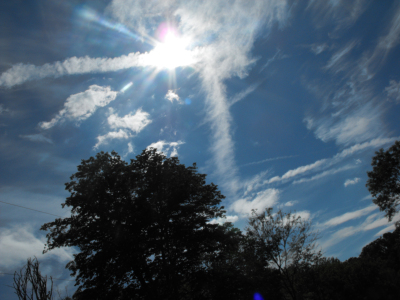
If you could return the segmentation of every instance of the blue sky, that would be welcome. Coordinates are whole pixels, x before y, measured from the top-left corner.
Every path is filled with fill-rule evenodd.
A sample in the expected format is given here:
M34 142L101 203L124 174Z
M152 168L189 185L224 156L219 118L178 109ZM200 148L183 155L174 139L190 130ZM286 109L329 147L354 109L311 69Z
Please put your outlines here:
M63 187L79 163L100 151L116 151L128 161L147 147L156 147L169 156L177 155L182 163L189 165L196 161L200 172L208 174L207 181L216 183L226 198L223 204L227 211L227 219L244 230L250 210L271 207L295 212L312 221L321 234L320 245L326 256L334 256L343 260L359 254L363 246L394 228L372 202L365 184L372 157L377 149L389 147L399 138L400 86L399 62L400 6L397 1L312 1L259 0L205 1L174 0L162 1L116 0L112 1L11 1L0 6L0 119L1 201L31 208L60 216L68 216L68 210L60 208L67 194ZM43 272L60 279L70 279L64 267L74 254L74 249L61 249L42 255L46 235L38 230L42 224L54 220L54 216L0 203L0 272L12 273L23 265L27 258L35 255L42 261ZM12 276L0 275L2 298L16 299L4 284L11 284ZM58 280L55 285L74 290L72 281Z

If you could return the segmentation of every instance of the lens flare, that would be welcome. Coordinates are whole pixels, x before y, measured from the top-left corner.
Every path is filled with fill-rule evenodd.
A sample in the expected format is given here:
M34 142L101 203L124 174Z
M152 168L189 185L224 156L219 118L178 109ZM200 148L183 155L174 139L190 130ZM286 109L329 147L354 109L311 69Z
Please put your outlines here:
M256 293L254 295L254 300L264 300L262 296L260 295L262 294Z
M133 84L134 83L130 82L124 86L124 87L119 91L123 93L133 85Z

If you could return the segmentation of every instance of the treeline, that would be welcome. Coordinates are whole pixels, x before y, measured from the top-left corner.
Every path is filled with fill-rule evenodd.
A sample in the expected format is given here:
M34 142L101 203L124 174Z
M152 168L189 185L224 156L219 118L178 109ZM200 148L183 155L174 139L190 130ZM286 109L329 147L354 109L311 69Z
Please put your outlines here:
M75 277L78 288L72 299L183 299L201 300L206 299L294 299L398 299L400 294L400 226L364 247L359 257L342 262L337 259L323 257L316 244L319 235L314 230L310 221L292 213L274 212L269 208L262 212L253 212L243 233L230 223L220 225L215 221L224 217L225 211L220 202L224 197L214 184L206 184L205 175L198 173L196 165L185 167L176 157L168 158L153 149L148 149L127 164L117 153L101 153L82 162L65 187L71 193L63 205L71 208L71 216L44 224L41 229L48 231L45 252L61 247L75 247L78 251L66 266ZM399 204L399 193L393 192L398 186L400 159L397 168L390 168L396 173L389 175L387 167L380 166L395 156L400 158L400 143L396 143L387 153L381 150L373 161L374 170L367 175L371 178L368 183L375 202L391 219ZM391 179L391 185L378 186L382 176Z

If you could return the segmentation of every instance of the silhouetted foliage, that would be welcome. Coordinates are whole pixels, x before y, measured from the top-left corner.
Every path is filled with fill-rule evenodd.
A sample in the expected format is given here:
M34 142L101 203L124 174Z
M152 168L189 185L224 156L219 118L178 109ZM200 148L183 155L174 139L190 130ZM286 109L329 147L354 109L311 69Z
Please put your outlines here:
M256 292L265 299L328 300L350 299L354 300L397 299L400 292L400 224L396 225L395 232L387 233L364 247L359 257L349 259L343 262L335 258L324 258L316 245L319 234L313 230L311 221L303 219L294 213L273 212L271 207L259 214L254 211L248 222L245 234L228 222L222 225L210 223L213 218L223 217L225 212L219 205L223 197L214 184L206 184L205 175L197 173L196 165L186 167L176 158L168 158L151 149L144 151L129 163L122 160L117 153L101 153L82 162L65 187L71 194L63 205L71 208L71 217L44 224L41 230L48 230L48 244L44 252L63 246L78 247L78 252L67 266L77 278L78 289L73 299L181 299L204 300L256 299ZM398 141L387 152L379 151L373 161L374 169L369 175L368 185L378 205L381 198L386 197L381 207L391 219L399 203L396 194L399 165L395 153L400 151L400 145Z
M375 155L372 159L373 170L367 173L369 178L366 185L374 198L373 202L378 205L381 211L385 211L387 217L391 220L397 211L400 204L400 141L396 141L394 145L390 147L387 151L381 149L375 153Z
M53 281L51 276L50 279L51 284L48 290L47 281L47 276L42 276L39 267L40 264L36 257L33 259L29 258L26 265L18 272L16 271L14 274L14 280L13 287L17 295L20 300L52 300L53 288Z
M224 216L224 208L218 206L224 197L214 184L206 184L205 175L197 173L196 165L184 167L176 157L168 158L152 149L144 151L128 164L114 152L110 154L102 152L87 160L82 160L77 171L66 184L66 188L71 194L63 205L71 208L71 217L56 220L43 225L41 229L51 231L47 234L48 244L44 252L60 247L77 247L79 251L67 266L76 277L78 289L73 298L82 299L172 299L195 298L193 291L204 291L203 281L208 274L207 265L225 257L224 250L230 242L234 242L238 233L233 233L230 228L208 223L211 219ZM205 295L197 294L198 299L210 299Z
M393 233L386 233L381 237L364 247L359 257L354 257L342 262L334 258L322 258L309 269L302 269L301 283L303 299L317 300L322 299L332 300L347 299L373 300L384 299L393 300L398 298L400 294L400 269L399 265L400 257L400 229L398 226Z
M312 230L311 221L301 219L299 215L288 213L284 213L280 210L275 214L272 213L272 208L268 208L264 212L257 214L254 210L251 218L250 216L248 227L246 228L249 238L254 241L259 260L264 267L270 266L270 267L278 269L284 294L291 299L300 299L301 295L299 281L302 271L314 265L322 256L321 252L316 250L316 241L318 238L318 234Z

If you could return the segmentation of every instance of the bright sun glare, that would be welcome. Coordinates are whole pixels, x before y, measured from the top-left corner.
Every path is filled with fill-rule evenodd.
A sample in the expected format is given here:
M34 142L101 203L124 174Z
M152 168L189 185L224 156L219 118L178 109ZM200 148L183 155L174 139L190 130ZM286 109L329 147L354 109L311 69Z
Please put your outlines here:
M162 42L158 43L154 49L149 54L150 64L155 66L159 68L166 68L172 70L178 67L182 66L186 66L192 64L194 60L191 52L186 49L188 45L187 40L179 37L173 32L169 31L166 34Z

